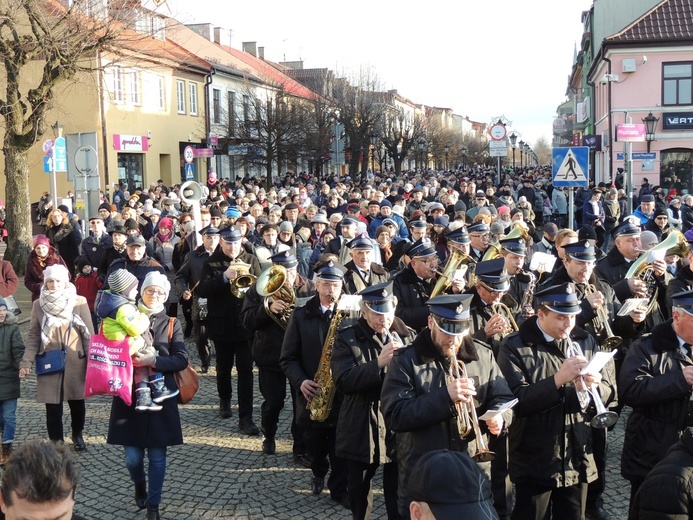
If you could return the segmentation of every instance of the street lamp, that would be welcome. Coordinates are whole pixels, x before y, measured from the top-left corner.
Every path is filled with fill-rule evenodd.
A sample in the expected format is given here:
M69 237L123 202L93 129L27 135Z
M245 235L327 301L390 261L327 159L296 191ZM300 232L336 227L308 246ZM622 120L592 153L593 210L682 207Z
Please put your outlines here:
M465 146L464 145L461 149L461 151L463 159L463 170L466 170L466 161L468 150L469 149Z
M518 136L514 131L507 137L509 138L512 149L512 159L513 171L515 168L515 152Z
M528 168L530 165L530 155L531 149L527 142L524 144L525 160L525 164Z
M647 117L643 118L642 121L646 127L646 132L647 152L650 153L651 142L655 140L655 134L656 128L659 118L656 117L650 112Z
M523 140L521 140L519 141L520 159L520 167L522 170L523 166L523 160L524 144L525 144Z
M426 145L426 141L422 138L420 138L417 143L420 157L420 168L423 169L423 156Z
M450 146L449 145L445 145L444 147L445 157L445 169L447 172L448 168L448 155L450 150Z
M375 145L377 141L379 135L375 132L370 133L371 153L371 169L374 176L375 173Z

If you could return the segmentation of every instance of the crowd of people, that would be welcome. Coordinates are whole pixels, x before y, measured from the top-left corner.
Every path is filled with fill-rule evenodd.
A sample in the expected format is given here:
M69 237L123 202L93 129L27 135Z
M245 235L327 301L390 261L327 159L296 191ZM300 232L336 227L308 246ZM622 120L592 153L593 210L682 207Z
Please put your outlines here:
M293 460L312 471L307 487L317 496L325 491L357 519L370 518L373 506L373 478L381 465L387 518L609 519L603 503L608 432L624 405L631 407L621 460L621 474L631 483L630 518L652 518L659 511L687 515L689 503L658 490L692 467L670 453L689 453L693 422L693 272L693 198L675 176L628 194L617 184L576 188L571 209L567 189L552 186L550 167L504 172L499 184L494 171L477 168L454 172L369 173L356 179L287 174L268 187L258 179L219 180L214 172L198 190L156 183L147 190L119 184L89 220L87 237L68 207L41 200L39 218L46 231L35 236L24 278L34 300L29 335L24 343L0 300L0 372L14 375L1 411L4 422L2 464L10 460L20 379L32 373L38 355L57 348L65 351L65 371L38 377L37 402L45 403L48 439L63 442L63 402L70 407L73 449L86 451L84 384L88 344L93 333L108 328L117 338L138 337L131 348L137 377L131 405L114 396L107 442L124 447L126 465L134 485L136 505L159 519L168 447L183 443L173 374L188 366L185 337L195 342L202 374L215 367L219 419L232 418L235 386L239 432L251 436L262 435L262 453L273 456L281 412L290 394ZM253 392L255 367L262 401L256 418ZM464 480L466 489L444 485L449 479Z

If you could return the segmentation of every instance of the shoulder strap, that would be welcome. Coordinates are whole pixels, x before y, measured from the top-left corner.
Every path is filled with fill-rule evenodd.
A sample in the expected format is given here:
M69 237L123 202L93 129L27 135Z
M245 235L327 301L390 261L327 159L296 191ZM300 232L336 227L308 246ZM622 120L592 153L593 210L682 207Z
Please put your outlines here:
M168 341L170 345L170 343L173 337L174 326L176 318L174 317L169 317L168 328Z

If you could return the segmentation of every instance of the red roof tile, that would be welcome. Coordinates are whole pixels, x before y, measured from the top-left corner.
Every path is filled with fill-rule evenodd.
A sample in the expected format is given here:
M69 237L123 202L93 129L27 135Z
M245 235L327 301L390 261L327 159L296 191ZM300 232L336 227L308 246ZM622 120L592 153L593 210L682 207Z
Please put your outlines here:
M693 39L693 0L664 0L621 31L605 39L606 43L647 42L668 41L686 39Z

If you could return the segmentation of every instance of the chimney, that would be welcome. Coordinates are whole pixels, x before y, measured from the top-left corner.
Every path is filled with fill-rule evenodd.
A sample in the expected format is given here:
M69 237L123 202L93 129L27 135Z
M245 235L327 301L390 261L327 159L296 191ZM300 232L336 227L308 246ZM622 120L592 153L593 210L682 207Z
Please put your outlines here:
M243 42L242 45L242 50L256 57L257 57L257 42Z
M211 41L213 41L213 32L212 25L208 23L202 23L200 24L188 24L185 26L193 31L201 36L202 36Z
M214 43L225 46L231 47L231 31L221 27L215 27L213 31L214 35Z
M257 57L263 60L265 59L264 46L262 47L258 47L258 53Z

